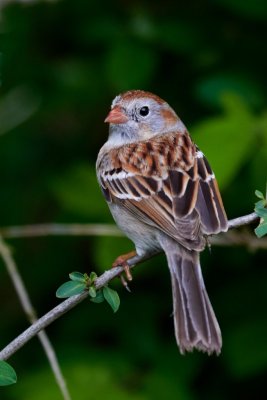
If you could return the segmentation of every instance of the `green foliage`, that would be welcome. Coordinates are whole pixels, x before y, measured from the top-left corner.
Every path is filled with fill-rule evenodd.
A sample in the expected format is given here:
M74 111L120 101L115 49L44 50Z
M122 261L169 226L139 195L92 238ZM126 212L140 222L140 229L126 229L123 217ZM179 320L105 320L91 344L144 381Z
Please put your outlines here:
M95 272L91 272L89 276L85 273L85 274L78 272L73 272L69 274L71 280L64 283L57 289L56 294L57 298L67 298L81 293L87 289L92 302L97 303L102 303L105 299L112 309L114 313L118 311L120 304L120 299L118 293L114 290L108 287L107 285L97 290L94 285L97 276Z
M85 282L85 278L84 274L83 274L79 272L73 272L69 274L70 279L73 281L80 282L78 283L83 283Z
M120 304L120 299L118 293L114 290L108 287L108 286L104 286L106 287L103 287L103 295L105 299L108 303L112 309L114 313L118 311Z
M257 190L256 189L255 194L260 200L255 205L255 211L260 218L261 218L260 223L256 229L255 230L256 235L260 238L267 234L267 200L264 196L262 192L261 192Z
M228 93L238 93L239 97L242 102L248 105L253 107L261 105L264 100L264 94L261 88L258 87L257 83L252 81L246 76L238 76L224 72L224 73L217 74L208 77L200 82L196 87L196 94L201 101L205 102L208 106L216 109L221 108L222 100L223 96Z
M67 298L72 296L77 295L83 292L86 288L86 285L87 284L74 281L70 281L66 282L59 287L56 292L56 296L59 298Z
M241 98L229 93L224 95L221 99L224 111L222 116L215 117L206 121L200 123L191 130L194 140L201 149L205 149L205 153L213 168L221 188L223 188L232 182L242 167L247 161L253 147L255 139L255 132L257 121L248 107Z
M103 293L103 289L99 289L96 293L96 295L94 296L91 295L91 299L90 300L95 303L101 303L105 301L105 298ZM89 296L90 294L90 288L89 290Z
M79 164L81 165L76 165L58 176L54 177L49 184L51 190L57 200L60 204L62 208L70 212L79 216L89 218L98 222L105 216L109 216L108 209L103 199L99 186L96 179L95 168L87 164Z
M56 296L59 298L67 298L81 293L88 288L89 290L89 295L92 295L92 291L94 295L90 297L95 297L95 290L93 286L96 278L97 277L95 273L93 271L90 275L90 277L86 274L87 273L83 274L79 272L73 272L68 275L69 276L71 280L64 283L58 288L56 292Z
M10 365L6 362L2 360L0 360L0 386L5 386L13 384L17 382L17 378L16 373L12 366Z

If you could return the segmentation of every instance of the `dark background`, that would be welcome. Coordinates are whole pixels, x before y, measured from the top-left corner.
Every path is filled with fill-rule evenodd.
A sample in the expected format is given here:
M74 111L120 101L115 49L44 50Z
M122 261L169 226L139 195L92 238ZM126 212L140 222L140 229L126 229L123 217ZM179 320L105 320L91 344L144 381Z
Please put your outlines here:
M106 140L108 127L103 123L113 98L125 89L143 89L152 91L168 101L188 127L195 141L207 156L215 170L229 219L253 212L255 189L265 191L267 148L267 7L265 1L200 0L179 2L61 0L53 2L37 2L28 5L10 4L1 9L0 183L0 226L9 226L50 222L113 223L96 182L94 165L99 148ZM266 391L267 353L267 283L266 252L239 248L221 248L213 246L211 254L205 250L202 261L206 284L223 332L223 349L220 358L197 353L181 356L176 346L173 330L170 280L165 258L160 256L135 268L131 295L121 287L118 279L110 285L119 291L122 305L115 315L107 304L94 304L86 301L46 329L54 345L74 399L171 399L203 399L256 398ZM89 272L93 270L100 274L110 266L115 257L133 247L127 239L118 237L52 237L8 240L39 316L58 304L55 292L71 271ZM61 399L40 344L35 338L8 361L16 368L19 380L16 385L0 389L0 398L8 400ZM28 326L16 295L1 260L0 265L1 321L0 346L4 346Z

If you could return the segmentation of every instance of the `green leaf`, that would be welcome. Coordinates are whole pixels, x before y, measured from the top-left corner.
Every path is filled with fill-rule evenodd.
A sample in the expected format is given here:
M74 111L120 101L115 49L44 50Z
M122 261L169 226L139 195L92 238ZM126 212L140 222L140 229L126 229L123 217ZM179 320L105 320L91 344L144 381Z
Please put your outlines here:
M59 298L66 298L82 293L86 288L86 284L84 283L73 281L70 281L66 282L59 287L56 293L56 296Z
M260 238L267 234L267 210L266 206L267 202L263 195L260 191L256 190L255 193L256 196L261 199L260 201L256 202L255 207L255 211L258 216L262 218L261 219L260 223L256 229L255 230L255 234Z
M96 296L96 290L94 286L90 286L89 289L89 293L90 297L95 298Z
M69 274L70 279L73 281L84 283L85 283L85 278L84 274L83 274L79 272L73 272Z
M103 294L105 299L111 307L115 314L119 308L120 304L120 299L118 293L114 290L106 286L103 289Z
M264 200L264 196L263 193L258 190L256 190L255 193L256 197L257 197L262 200Z
M90 281L93 283L97 278L97 274L95 272L91 272L89 276Z
M259 200L259 201L255 203L255 209L260 209L265 207L267 202L264 198L263 200Z
M0 386L5 386L13 384L17 382L17 378L15 370L9 364L2 360L0 360Z
M256 234L258 238L260 238L267 234L267 219L265 220L261 223L260 224L255 230L255 234Z
M262 218L266 218L267 216L267 209L263 207L255 207L255 211L258 216Z
M94 302L95 303L100 303L104 301L105 299L103 294L103 290L101 289L96 292L96 296L90 299L90 301Z

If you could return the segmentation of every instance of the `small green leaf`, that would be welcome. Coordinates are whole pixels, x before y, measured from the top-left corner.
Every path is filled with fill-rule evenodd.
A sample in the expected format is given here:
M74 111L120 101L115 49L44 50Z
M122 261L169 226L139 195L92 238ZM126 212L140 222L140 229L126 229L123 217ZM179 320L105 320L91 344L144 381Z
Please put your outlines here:
M56 296L59 298L66 298L82 293L86 288L86 284L84 283L72 281L67 281L69 282L66 282L59 287L56 293Z
M120 305L120 299L118 293L114 290L106 286L103 289L103 294L105 299L109 304L114 312L115 313L118 309Z
M9 364L4 361L0 360L0 386L5 386L13 384L17 382L17 378L15 370Z
M100 303L104 301L105 299L103 294L103 290L101 289L100 289L96 292L96 296L95 297L90 299L90 301L94 302L95 303Z
M70 279L73 281L84 283L85 282L85 278L84 274L83 274L79 272L73 272L69 274Z
M264 196L263 193L258 190L256 190L255 193L256 197L257 197L262 200L264 200Z
M96 296L96 290L94 286L90 286L89 289L89 293L90 297L95 298Z
M92 283L97 279L97 274L95 272L91 272L89 278Z
M261 200L255 203L255 209L260 208L264 208L266 205L266 200L264 199L262 200Z
M267 234L267 220L264 220L255 230L256 235L260 238Z
M255 211L258 216L262 218L266 218L267 216L267 208L263 207L255 207Z
M258 226L255 230L255 234L260 238L267 234L267 210L266 205L267 207L267 201L264 197L264 196L260 191L256 190L255 193L256 196L261 199L260 201L256 202L255 207L255 211L257 215L261 218L260 224Z

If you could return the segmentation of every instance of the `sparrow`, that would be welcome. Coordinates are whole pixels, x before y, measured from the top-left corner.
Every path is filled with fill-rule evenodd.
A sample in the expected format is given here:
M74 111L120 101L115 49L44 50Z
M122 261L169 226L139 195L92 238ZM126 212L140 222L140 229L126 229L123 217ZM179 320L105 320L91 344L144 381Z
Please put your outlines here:
M195 349L211 354L219 354L222 346L221 331L206 290L200 266L200 252L206 247L208 236L228 229L228 223L222 200L214 174L206 158L191 139L185 126L170 106L158 96L141 90L132 90L118 95L112 102L111 110L105 120L109 125L109 135L107 141L100 150L96 164L97 178L113 217L119 228L134 242L135 251L118 258L116 265L127 265L127 261L135 254L140 255L164 251L167 260L171 278L173 301L173 314L176 340L181 353Z

